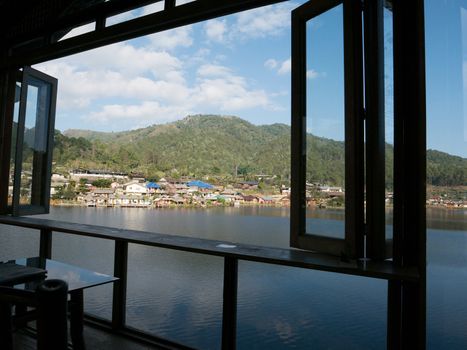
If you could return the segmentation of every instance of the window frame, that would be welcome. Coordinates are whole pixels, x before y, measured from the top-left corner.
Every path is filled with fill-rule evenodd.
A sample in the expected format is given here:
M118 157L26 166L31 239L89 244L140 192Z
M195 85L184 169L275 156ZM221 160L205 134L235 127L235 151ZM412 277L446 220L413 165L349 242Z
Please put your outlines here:
M15 82L21 82L21 86L16 143L16 149L14 163L13 193L12 198L12 205L8 207L8 211L14 216L45 214L49 212L50 208L50 195L51 173L54 138L57 91L58 82L57 79L30 67L25 66ZM47 119L46 149L44 157L45 161L42 165L43 175L40 179L34 179L34 170L33 173L33 180L39 185L38 189L40 192L40 204L20 204L20 194L23 153L24 134L26 117L26 106L28 91L28 86L34 86L33 80L44 82L50 86L50 91L48 95L49 101L48 112L45 116ZM11 130L13 134L13 127Z
M365 233L364 208L364 119L363 92L363 59L362 14L363 9L360 2L348 0L311 0L292 11L292 91L291 122L292 126L291 163L291 215L290 246L348 258L364 258L364 237ZM306 126L307 116L306 109L307 105L306 96L306 22L315 17L341 4L343 5L344 51L345 129L345 238L341 239L306 233Z

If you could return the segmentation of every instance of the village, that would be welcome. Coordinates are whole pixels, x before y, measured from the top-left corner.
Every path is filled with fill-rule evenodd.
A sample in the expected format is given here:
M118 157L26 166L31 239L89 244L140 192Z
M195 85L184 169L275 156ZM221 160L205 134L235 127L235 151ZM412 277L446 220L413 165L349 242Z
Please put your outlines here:
M279 185L271 185L268 176L261 175L257 180L240 180L221 185L208 183L205 179L201 180L190 178L173 179L169 178L161 178L157 181L149 181L141 175L110 172L95 170L74 170L65 175L54 173L51 180L51 196L53 205L77 205L91 207L123 207L156 208L183 206L200 207L225 206L262 205L285 207L290 206L290 188L283 184ZM321 186L311 186L308 195L308 206L327 207L344 207L344 191L341 187Z
M91 207L111 207L156 208L179 207L248 206L254 205L284 207L290 207L290 188L287 183L278 183L273 176L265 175L258 175L253 180L240 178L235 181L214 181L210 183L208 178L199 179L183 177L177 179L169 178L161 178L156 181L150 181L140 174L131 174L97 170L76 169L63 174L56 173L52 174L50 192L52 205L71 205ZM324 208L345 208L345 190L341 187L307 182L306 187L307 207ZM452 209L467 208L467 200L466 191L461 189L461 195L454 196L448 191L444 194L428 189L426 205L430 207L442 207ZM28 174L24 174L22 193L26 201L30 191L28 178ZM387 207L391 207L393 203L393 192L386 191L385 202Z
M162 178L157 181L149 181L141 175L107 172L101 171L73 170L66 176L58 174L52 174L51 190L52 204L72 204L90 207L120 207L159 208L181 206L206 207L211 206L234 206L259 204L263 205L290 206L290 188L283 186L277 191L266 194L262 193L260 181L240 181L234 184L224 185L216 185L193 178L184 178L180 179Z

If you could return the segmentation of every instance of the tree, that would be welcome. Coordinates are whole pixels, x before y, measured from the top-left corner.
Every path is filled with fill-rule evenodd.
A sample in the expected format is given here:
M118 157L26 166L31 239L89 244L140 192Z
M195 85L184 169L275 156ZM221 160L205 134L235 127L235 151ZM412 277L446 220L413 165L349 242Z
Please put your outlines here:
M56 192L52 197L54 199L62 199L71 200L75 199L76 195L74 188L71 184L67 184L69 185L57 187Z
M85 193L90 191L89 190L86 186L86 185L88 181L86 178L80 178L78 187L78 191L81 193Z
M239 165L237 168L237 174L240 175L247 176L253 169L248 165Z
M99 179L92 182L92 185L99 188L110 188L112 181L109 179Z

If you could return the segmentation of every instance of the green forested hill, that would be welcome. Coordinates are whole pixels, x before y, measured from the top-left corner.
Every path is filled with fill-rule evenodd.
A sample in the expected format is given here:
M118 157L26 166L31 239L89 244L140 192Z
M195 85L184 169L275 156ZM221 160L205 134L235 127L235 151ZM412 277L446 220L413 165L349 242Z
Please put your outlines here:
M427 180L429 184L440 186L444 186L467 185L467 159L460 157L450 155L446 153L434 150L428 150L427 155Z
M81 167L85 168L144 173L147 177L176 176L188 175L198 177L205 175L230 176L236 173L247 176L260 173L275 175L284 180L290 177L290 127L283 124L256 126L237 117L202 115L188 117L177 122L124 132L108 133L80 130L69 130L63 133L57 132L54 156L56 166L65 169ZM338 185L342 185L344 177L344 146L343 142L308 135L308 164L307 177L308 181ZM453 156L437 151L427 152L428 162L428 180L436 185L467 185L467 159ZM391 163L392 159L392 146L387 145L387 162L388 184L392 183Z

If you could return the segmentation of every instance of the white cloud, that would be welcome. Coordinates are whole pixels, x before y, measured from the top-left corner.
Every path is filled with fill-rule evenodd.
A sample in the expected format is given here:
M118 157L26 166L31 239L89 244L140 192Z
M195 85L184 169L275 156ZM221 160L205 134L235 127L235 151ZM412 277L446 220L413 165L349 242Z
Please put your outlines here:
M211 54L211 50L207 48L199 48L197 51L188 55L184 55L183 57L186 62L185 67L196 67L201 64L204 64L209 61Z
M273 35L278 35L290 27L291 19L291 10L297 6L295 3L285 3L276 5L263 7L239 13L235 24L234 25L234 31L246 38L258 38Z
M127 43L120 43L107 46L98 49L85 52L62 59L39 65L39 67L45 66L50 67L54 66L59 62L65 62L81 71L100 71L104 70L117 71L123 75L131 78L144 73L151 72L156 78L163 79L168 74L173 71L179 71L182 67L182 62L176 57L166 52L160 52L144 47L138 48Z
M59 79L58 115L74 118L84 114L83 121L103 124L116 122L116 129L135 128L180 119L192 113L228 113L257 108L273 111L281 110L276 104L277 96L256 85L253 81L225 65L228 57L210 47L194 47L195 27L187 26L155 34L131 42L124 42L38 65L39 69ZM243 40L281 34L290 26L290 10L296 5L287 3L244 12L229 18L210 20L196 30L201 30L208 40L228 45ZM265 67L281 75L290 73L290 58L283 61L271 58L264 62ZM126 20L162 10L163 1L125 14ZM172 51L178 48L191 48L177 55ZM314 78L317 72L310 70L308 78ZM177 6L183 3L177 0Z
M59 82L58 99L58 109L64 111L87 107L94 101L104 98L142 99L159 99L168 103L179 103L181 99L186 98L188 93L181 61L165 52L158 52L143 48L136 48L128 44L117 44L63 59L49 62L39 65L38 69L58 78Z
M178 47L189 47L193 44L192 33L192 26L187 26L149 35L148 37L151 43L151 47L155 49L166 50L172 50Z
M197 105L202 106L209 105L218 108L223 111L238 110L257 107L269 108L273 108L268 96L264 90L250 90L247 80L243 77L234 74L229 68L218 65L203 65L198 70L198 83L193 94L193 99Z
M311 70L308 70L306 74L308 80L309 79L315 79L322 75L322 74L319 73L313 69L309 69Z
M209 40L231 46L233 43L250 39L261 38L280 35L290 28L291 22L291 12L298 4L294 2L289 2L281 4L266 6L247 11L242 12L234 16L233 19L225 19L221 20L217 19L211 20L206 23L204 27L206 36Z
M227 30L227 21L225 20L213 19L214 20L207 21L204 26L205 31L208 38L209 39L218 42L224 42L225 38L225 34Z
M265 67L272 70L277 70L278 75L283 75L290 74L291 72L291 58L289 58L282 62L281 62L274 59L268 59L264 64ZM314 69L310 69L309 71L308 69L306 75L307 79L315 79L321 77L325 77L327 73L323 72L321 73Z
M269 69L275 69L277 67L278 63L275 59L268 59L264 64L265 67Z
M141 127L151 124L179 119L191 113L222 112L232 112L252 108L262 108L275 111L278 107L271 103L269 94L263 89L252 88L249 80L225 66L209 62L209 51L199 52L201 65L192 67L191 57L186 57L189 64L166 52L155 51L152 47L135 47L127 43L120 43L66 58L41 64L35 68L58 78L59 82L58 99L58 116L73 118L86 113L85 122L107 123L118 122L118 129ZM191 73L192 78L189 82L186 78ZM99 108L99 101L104 105Z
M134 99L138 100L155 99L168 103L179 103L189 96L189 90L177 72L174 71L175 79L170 79L170 74L167 75L167 80L157 80L142 76L137 76L129 78L118 72L106 70L99 70L79 71L77 68L62 62L54 67L48 68L45 66L43 70L54 76L59 76L59 93L58 104L60 109L67 110L88 107L93 101L104 98Z
M212 64L205 64L200 67L197 72L198 76L205 77L231 77L231 71L228 67Z
M121 122L126 122L130 127L134 128L143 127L152 124L163 123L176 120L191 113L191 111L178 106L161 106L157 101L145 101L138 105L119 105L121 104L106 105L99 111L94 112L82 118L86 121L102 124L118 121Z
M198 106L209 106L218 108L223 111L235 111L248 108L261 107L269 107L269 100L265 91L261 90L249 90L238 76L230 79L205 79L200 82L193 96L194 100Z
M287 59L288 60L283 61L278 70L278 74L282 75L289 74L290 74L291 70L291 58Z

